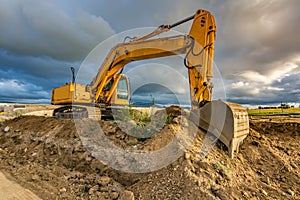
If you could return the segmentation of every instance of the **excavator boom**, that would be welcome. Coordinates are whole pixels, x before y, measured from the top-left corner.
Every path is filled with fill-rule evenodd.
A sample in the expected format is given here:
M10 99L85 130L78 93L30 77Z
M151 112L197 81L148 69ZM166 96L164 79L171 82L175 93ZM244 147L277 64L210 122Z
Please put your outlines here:
M125 43L121 43L117 45L112 49L99 69L97 74L90 84L91 93L95 94L93 98L95 103L101 99L106 99L109 103L110 99L107 99L107 92L103 92L103 89L112 78L130 62L162 57L185 54L185 65L188 69L190 85L190 91L193 108L198 108L201 102L211 101L211 93L212 85L211 80L213 76L212 70L214 50L214 46L216 31L216 26L214 18L208 11L202 10L198 10L196 14L172 25L163 25L153 32L149 34ZM154 37L164 32L168 31L172 28L190 20L194 20L189 34L185 35L178 35L169 37L155 38ZM111 88L110 95L114 90L116 88Z

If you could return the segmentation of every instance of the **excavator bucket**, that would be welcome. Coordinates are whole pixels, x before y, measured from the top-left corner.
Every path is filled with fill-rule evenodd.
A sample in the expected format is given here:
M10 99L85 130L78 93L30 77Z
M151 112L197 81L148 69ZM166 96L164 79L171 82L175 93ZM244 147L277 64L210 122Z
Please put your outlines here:
M212 134L228 147L229 157L234 158L234 152L238 152L240 146L249 133L249 121L248 114L245 108L238 104L230 103L219 100L217 101L212 101L207 103L202 107L198 109L192 111L192 121L198 126L203 129Z

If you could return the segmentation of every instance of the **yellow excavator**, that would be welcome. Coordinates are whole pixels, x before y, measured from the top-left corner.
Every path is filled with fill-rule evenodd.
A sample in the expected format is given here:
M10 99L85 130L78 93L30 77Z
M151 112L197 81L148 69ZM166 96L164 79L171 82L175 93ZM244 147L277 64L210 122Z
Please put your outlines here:
M87 117L94 114L90 114L89 107L96 107L103 116L114 106L129 105L130 93L129 82L127 76L122 72L127 63L135 61L178 55L184 55L184 60L183 64L187 69L189 78L190 94L192 113L197 113L201 116L196 119L196 123L202 128L216 135L228 148L230 157L233 157L234 152L238 150L240 145L249 132L249 122L248 115L245 109L241 105L220 101L212 101L212 93L213 83L211 82L213 75L214 46L216 34L216 26L214 18L211 13L205 10L198 10L194 15L171 25L165 25L159 26L156 30L149 34L140 37L136 37L127 42L120 43L111 49L92 81L87 85L75 83L75 78L69 84L53 89L51 103L55 105L64 105L64 106L54 110L54 116L61 118L76 118ZM157 37L162 33L166 32L177 26L191 20L193 20L189 34L178 35L165 37Z

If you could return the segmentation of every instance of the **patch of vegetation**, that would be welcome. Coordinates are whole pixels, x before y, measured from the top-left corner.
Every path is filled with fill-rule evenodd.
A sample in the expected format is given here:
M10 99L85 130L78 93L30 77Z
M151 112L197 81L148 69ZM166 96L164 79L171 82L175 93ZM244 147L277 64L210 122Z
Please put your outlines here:
M19 117L26 113L26 111L24 110L16 110L14 113L15 116L18 117Z
M300 115L300 108L276 108L268 109L265 108L261 109L248 109L248 115L251 116L264 116L281 115Z
M151 122L151 118L149 114L145 112L137 111L139 110L129 109L129 111L130 119L131 119L138 122L147 123Z
M127 121L132 120L138 122L147 123L151 122L151 118L149 114L145 112L143 112L130 108L128 109L121 109L117 111L116 112L118 113L114 113L115 120L120 121Z
M157 131L158 130L154 127L150 126L145 126L147 127L137 125L133 127L132 128L130 131L132 136L133 136L137 138L151 138Z
M81 189L81 192L85 194L86 193L88 193L89 189L89 187L87 185L83 185Z
M128 121L132 120L136 122L138 125L139 126L146 126L152 123L156 125L172 124L173 123L173 119L177 116L173 116L171 113L170 115L162 114L161 115L156 113L152 117L148 112L144 112L130 108L128 109L123 109L119 111L118 112L117 118L116 121Z
M225 177L229 180L233 179L232 178L232 170L231 168L224 165L218 162L218 163L213 164L214 169L220 174L224 177Z
M166 124L172 124L173 122L174 116L168 115L167 116L164 121L165 121Z
M137 140L130 140L126 143L129 145L133 146L139 143L138 142Z
M137 109L130 108L128 109L123 109L116 111L119 113L114 113L114 116L115 120L113 124L115 125L122 124L127 124L123 126L129 131L130 131L130 135L131 135L137 138L150 138L156 133L164 127L164 125L173 123L173 119L176 117L171 114L167 115L165 111L163 110L159 110L154 113L150 115L149 113L150 111L151 114L151 108L149 112L144 111L137 110Z
M223 165L219 163L214 163L213 166L216 171L219 172L223 171Z

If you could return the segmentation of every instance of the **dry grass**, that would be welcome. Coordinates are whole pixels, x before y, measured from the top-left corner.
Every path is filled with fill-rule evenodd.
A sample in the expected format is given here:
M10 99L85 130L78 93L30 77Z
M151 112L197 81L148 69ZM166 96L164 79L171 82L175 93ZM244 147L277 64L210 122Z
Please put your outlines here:
M285 115L300 114L300 108L290 108L284 109L278 108L276 109L248 109L248 114L252 116L255 115L267 116L268 115L278 115L276 114L281 115Z

